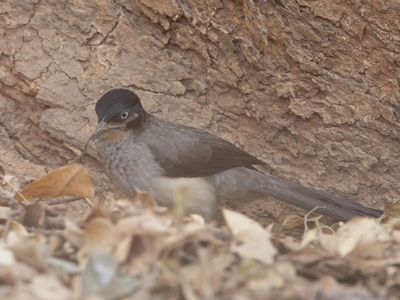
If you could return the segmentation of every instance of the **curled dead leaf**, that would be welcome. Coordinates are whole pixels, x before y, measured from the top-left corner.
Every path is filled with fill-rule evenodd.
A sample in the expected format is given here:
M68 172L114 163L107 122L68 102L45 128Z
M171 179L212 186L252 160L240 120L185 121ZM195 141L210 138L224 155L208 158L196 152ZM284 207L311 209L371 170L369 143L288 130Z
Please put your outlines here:
M115 225L109 219L102 217L97 217L89 220L85 227L83 234L83 245L79 252L78 258L82 266L86 263L87 255L94 251L101 251L105 253L110 253L116 241L116 236Z
M335 236L331 235L332 238L328 238L327 234L321 241L323 247L342 256L346 256L350 253L359 257L366 257L379 256L387 246L386 242L390 241L389 229L380 224L379 220L370 218L356 218L351 220L339 228Z
M39 270L44 270L47 266L47 258L50 256L51 250L44 242L40 240L30 239L24 239L10 245L9 244L9 248L17 259Z
M244 258L255 259L263 262L266 264L271 264L274 260L274 256L276 255L277 251L270 239L270 233L263 228L259 223L237 212L226 209L224 209L223 214L227 224L233 235L233 243L231 246L231 250Z
M347 256L351 254L360 257L368 257L379 256L387 246L387 242L389 242L391 238L389 232L389 228L387 228L376 219L368 218L354 218L340 227L336 230L338 231L324 232L322 227L318 227L307 231L302 240L300 248L304 248L311 243L317 241L329 253L343 257Z
M9 207L4 206L0 206L0 219L4 220L8 218L9 218L9 216L11 212L11 208Z
M77 196L85 198L91 198L94 194L94 189L90 179L88 170L80 164L72 164L61 167L38 179L24 187L21 192L17 193L15 197L18 201L22 201L26 199L55 197L68 196Z

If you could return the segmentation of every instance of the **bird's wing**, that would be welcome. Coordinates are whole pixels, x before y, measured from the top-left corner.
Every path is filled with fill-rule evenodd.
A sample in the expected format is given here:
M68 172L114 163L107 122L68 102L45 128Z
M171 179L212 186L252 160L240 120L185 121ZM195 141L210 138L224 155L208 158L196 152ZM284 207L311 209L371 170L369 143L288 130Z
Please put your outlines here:
M153 119L140 136L140 141L146 143L153 155L155 160L165 171L165 176L176 177L191 177L208 176L235 167L251 167L255 164L264 164L260 160L241 150L231 143L216 136L201 130L172 123L157 119Z

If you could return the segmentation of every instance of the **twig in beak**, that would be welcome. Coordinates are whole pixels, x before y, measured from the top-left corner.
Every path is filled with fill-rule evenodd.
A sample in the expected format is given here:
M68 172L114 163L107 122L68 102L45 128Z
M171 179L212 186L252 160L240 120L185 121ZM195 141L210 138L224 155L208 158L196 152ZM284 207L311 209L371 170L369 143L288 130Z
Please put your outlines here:
M88 144L90 143L91 139L91 137L90 137L85 144L81 153L77 158L71 161L71 163L73 163L80 162L83 158L85 155L87 151Z
M85 144L80 155L75 159L71 161L71 163L80 162L86 154L88 146L91 141L95 141L103 132L108 130L109 129L104 121L100 121L95 131L89 138Z

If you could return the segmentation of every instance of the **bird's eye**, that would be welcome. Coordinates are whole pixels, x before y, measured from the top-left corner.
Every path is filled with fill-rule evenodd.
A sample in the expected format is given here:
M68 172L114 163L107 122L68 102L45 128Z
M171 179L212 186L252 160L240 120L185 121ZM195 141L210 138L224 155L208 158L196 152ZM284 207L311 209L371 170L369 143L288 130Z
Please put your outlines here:
M129 112L127 111L125 111L121 113L120 116L121 119L125 119L129 116Z

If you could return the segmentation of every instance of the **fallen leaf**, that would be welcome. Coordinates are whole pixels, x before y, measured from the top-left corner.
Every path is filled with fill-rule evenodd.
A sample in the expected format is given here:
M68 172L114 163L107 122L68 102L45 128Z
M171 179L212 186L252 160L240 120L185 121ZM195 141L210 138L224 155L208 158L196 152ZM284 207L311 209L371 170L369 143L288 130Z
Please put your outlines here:
M2 220L8 219L10 215L11 209L10 207L2 206L0 206L0 219L4 219Z
M157 204L153 196L150 194L137 189L135 193L133 201L139 203L144 206L147 207L153 207L157 206Z
M333 231L328 233L323 231L324 228L328 228L327 226L314 228L306 232L300 245L299 249L303 249L312 242L319 242L322 247L331 254L338 255L343 257L351 254L363 257L379 256L387 245L386 244L391 238L388 229L376 219L368 218L354 218L338 228L336 232Z
M13 253L10 249L6 249L2 244L0 247L0 265L1 267L6 266L12 266L15 262L15 258Z
M40 202L35 203L26 205L22 222L25 226L32 227L43 227L45 221L46 213L46 207L45 203L41 202Z
M50 274L47 275L40 275L33 277L30 285L30 289L32 293L31 297L28 298L30 299L53 300L55 299L60 300L67 300L71 299L71 293L69 289L59 281L56 276L53 276Z
M94 251L101 251L105 253L109 253L115 245L116 241L116 234L117 232L113 223L109 219L102 217L97 217L90 220L85 226L83 236L84 240L83 245L79 252L78 258L82 266L85 262L88 254Z
M317 298L320 299L358 299L369 300L380 299L370 293L369 291L362 287L350 287L339 285L335 279L329 276L325 276L320 279L315 288L316 288Z
M90 255L87 267L85 269L82 279L82 298L87 299L88 296L99 295L101 299L112 300L120 299L133 293L138 287L138 283L136 279L130 275L120 276L118 274L118 264L113 257L100 252L95 251Z
M281 225L280 232L286 235L289 235L299 237L303 234L304 230L304 217L302 217L298 215L289 215L284 218L284 219Z
M263 228L259 223L239 213L224 208L223 213L226 222L233 235L233 242L231 246L231 250L244 258L255 259L263 262L266 264L271 264L274 260L274 256L276 255L277 251L271 241L270 237L271 237L270 233Z
M400 217L400 201L397 201L394 203L385 204L384 208L384 212L386 216L395 217Z
M78 265L72 262L62 259L55 257L50 257L49 256L48 261L49 266L60 269L64 272L68 274L79 274L81 270Z
M323 247L342 256L345 256L351 253L353 254L357 253L357 256L369 257L374 256L381 255L381 254L386 246L385 242L390 241L390 236L388 230L381 224L380 224L378 219L366 218L354 218L340 227L335 235L323 235L321 241Z
M98 292L104 287L110 284L117 272L118 265L116 261L110 256L102 252L98 251L93 251L89 256L88 263L83 274L82 282L83 280L82 289L83 297L94 294Z
M10 224L7 237L7 243L11 243L16 242L28 237L30 235L29 234L25 227L20 223L14 220L13 219L10 223Z
M42 270L46 269L47 265L47 259L51 251L47 245L40 241L31 239L32 240L22 240L9 246L9 248L13 253L18 260L23 262L33 267L38 270Z
M121 220L117 222L116 226L119 233L120 232L129 235L135 234L142 235L157 235L161 234L166 233L170 230L170 227L172 223L171 219L162 218L153 214L149 213L150 214L145 214L137 216L132 216Z
M126 261L130 254L131 250L131 246L133 238L132 236L128 236L124 238L123 238L120 240L118 242L115 246L113 253L113 257L120 263Z
M26 199L55 197L68 196L77 196L85 198L91 198L94 194L94 190L89 175L88 170L79 164L70 164L72 165L63 166L36 180L24 187L21 192L16 194L15 197L18 201L22 201Z

